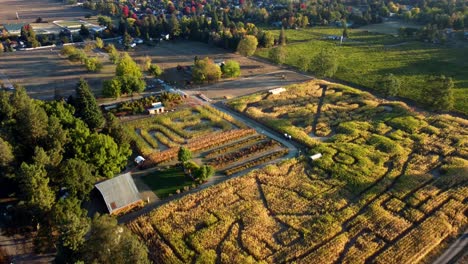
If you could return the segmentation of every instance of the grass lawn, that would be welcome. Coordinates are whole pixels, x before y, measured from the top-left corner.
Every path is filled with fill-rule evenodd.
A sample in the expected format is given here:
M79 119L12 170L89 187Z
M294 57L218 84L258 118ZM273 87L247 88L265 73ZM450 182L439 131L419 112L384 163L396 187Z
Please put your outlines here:
M168 196L175 193L179 189L183 189L184 186L189 186L195 183L195 182L185 175L182 168L177 167L173 167L164 171L156 171L142 177L142 179L153 191L159 198L164 198Z
M334 78L371 89L375 89L375 82L388 73L394 73L402 82L401 97L408 98L423 104L427 95L424 91L426 85L425 80L430 76L436 74L443 74L453 78L454 84L455 110L463 113L468 114L468 63L466 59L467 47L452 47L413 41L407 41L388 35L367 32L360 30L349 29L350 39L341 46L338 41L324 40L329 35L341 35L341 28L317 27L303 30L285 30L289 42L287 46L286 65L298 66L298 58L304 55L312 59L323 47L336 47L340 58L340 66ZM259 49L256 54L261 57L268 58L269 49ZM279 30L271 30L275 35L279 35Z

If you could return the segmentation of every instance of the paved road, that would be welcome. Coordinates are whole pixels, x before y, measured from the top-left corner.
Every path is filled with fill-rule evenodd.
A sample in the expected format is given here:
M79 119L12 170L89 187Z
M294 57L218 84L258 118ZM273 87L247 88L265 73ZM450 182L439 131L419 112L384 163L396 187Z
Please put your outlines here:
M464 230L466 231L453 243L446 250L442 255L433 262L433 264L447 264L456 263L457 260L464 256L468 254L468 230Z

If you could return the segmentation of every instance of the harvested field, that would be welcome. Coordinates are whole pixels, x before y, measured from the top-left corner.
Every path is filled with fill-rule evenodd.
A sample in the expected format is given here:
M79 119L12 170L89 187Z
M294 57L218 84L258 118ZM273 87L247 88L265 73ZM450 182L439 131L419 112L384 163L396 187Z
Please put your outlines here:
M115 66L110 63L106 57L96 54L93 56L99 56L104 66L101 72L95 73L88 72L84 66L79 63L70 62L67 58L59 56L60 49L41 49L43 50L25 51L21 51L10 53L4 53L0 62L0 72L12 83L20 84L26 88L31 97L42 99L52 99L56 90L58 95L67 96L73 93L78 80L82 77L86 79L96 94L100 94L102 87L102 81L111 78L115 71Z
M95 13L94 11L75 6L65 5L63 2L54 0L18 0L12 1L4 0L0 0L1 7L0 12L0 24L5 23L30 23L35 21L39 16L45 21L52 21L62 19L67 19L84 18L85 15ZM18 11L19 19L15 18Z
M261 59L244 57L217 47L198 42L186 41L179 41L177 42L162 42L153 47L143 46L145 45L137 46L131 54L136 61L141 61L146 56L148 56L165 71L162 78L183 88L193 92L202 92L211 98L215 98L225 96L236 96L243 95L261 90L269 89L284 85L300 82L310 79L311 77L301 75L294 72L286 71L281 67L265 62ZM191 80L191 73L187 71L177 71L177 66L192 66L196 55L200 58L208 57L216 61L220 61L235 60L239 62L241 67L241 75L240 79L230 80L225 79L213 84L199 85L194 84L186 86L185 81ZM280 76L286 75L285 80Z
M324 143L313 139L308 155L322 153L322 157L312 162L307 156L272 165L164 205L127 225L147 243L152 260L157 263L190 263L200 261L211 263L249 263L253 262L282 263L419 263L445 239L454 237L467 228L468 168L468 121L447 115L426 116L412 112L401 103L380 102L367 93L331 83L310 82L290 87L282 96L273 96L261 93L233 100L231 105L278 130L302 131L309 122L312 127L321 123L333 131ZM295 124L288 123L290 118L297 118ZM278 109L263 111L272 107Z

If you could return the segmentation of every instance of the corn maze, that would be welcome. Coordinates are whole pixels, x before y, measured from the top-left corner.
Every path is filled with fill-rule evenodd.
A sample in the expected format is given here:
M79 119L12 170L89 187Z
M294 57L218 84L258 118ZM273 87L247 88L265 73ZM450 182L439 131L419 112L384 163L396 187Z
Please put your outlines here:
M368 94L337 85L312 82L289 87L289 91L281 96L262 93L239 98L231 102L231 106L281 131L287 131L299 141L311 147L310 153L323 153L323 158L313 161L306 157L284 161L227 181L213 187L164 205L128 224L134 233L147 243L152 260L157 263L411 263L425 261L445 241L466 229L468 221L468 121L446 115L423 116L407 110L404 105L397 103L381 103ZM320 135L327 135L325 142L315 139Z
M185 146L195 153L206 163L212 165L219 171L230 170L225 174L232 175L234 171L238 172L282 156L286 154L281 144L256 133L254 129L248 129L244 124L229 116L209 106L198 106L193 108L189 107L165 114L126 123L127 128L132 136L134 144L139 153L147 157L148 162L144 165L148 167L175 160L180 146Z

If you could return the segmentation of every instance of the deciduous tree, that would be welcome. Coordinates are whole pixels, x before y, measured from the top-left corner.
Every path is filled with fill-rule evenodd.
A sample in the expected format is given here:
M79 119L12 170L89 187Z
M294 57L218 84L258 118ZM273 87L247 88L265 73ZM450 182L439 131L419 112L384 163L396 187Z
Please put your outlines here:
M251 56L255 53L258 43L258 41L256 37L252 35L246 35L239 43L237 49L237 50L241 55L246 56Z
M96 39L95 43L96 47L100 49L104 48L104 43L102 39L98 37L96 37Z
M77 153L78 153L77 158L81 159L94 166L98 175L111 178L123 168L125 167L127 159L131 152L128 145L117 145L111 136L103 134L94 133L87 137L85 144L81 145Z
M192 158L192 154L190 150L187 148L182 146L182 147L179 148L178 155L178 161L182 163L184 163L188 161Z
M212 60L206 57L205 59L199 60L196 61L194 66L192 70L192 76L194 80L194 81L198 82L213 81L218 81L221 76L221 70L219 66L215 64Z
M147 249L143 243L124 226L118 225L117 220L108 215L95 216L92 221L89 236L81 251L82 259L87 263L95 263L134 264L144 264L149 263Z
M68 159L61 164L59 168L59 177L61 177L60 181L67 190L71 196L76 197L80 200L86 200L96 181L96 179L92 173L93 169L91 166L84 161L79 159Z
M98 58L94 57L92 58L88 58L85 60L85 64L86 68L89 72L99 72L102 68L103 67L101 62L100 62Z
M121 87L122 85L119 78L117 77L114 78L110 80L105 80L103 83L103 95L107 97L111 97L116 98L120 97L121 93Z

